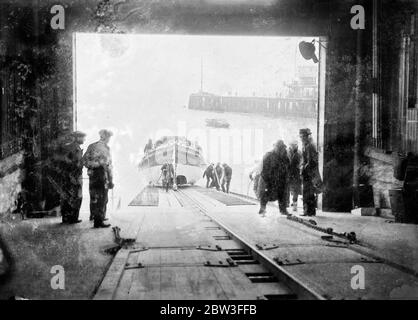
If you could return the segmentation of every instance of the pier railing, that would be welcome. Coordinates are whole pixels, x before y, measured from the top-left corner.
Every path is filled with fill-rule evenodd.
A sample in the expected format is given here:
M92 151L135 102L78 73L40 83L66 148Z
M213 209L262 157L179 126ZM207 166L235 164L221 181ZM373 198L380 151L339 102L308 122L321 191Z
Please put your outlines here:
M203 95L198 94L190 95L189 104L189 109L202 110L208 111L223 112L251 113L267 115L272 117L291 116L309 118L317 118L317 100L312 98L276 98L254 97L239 97L219 96L207 94Z

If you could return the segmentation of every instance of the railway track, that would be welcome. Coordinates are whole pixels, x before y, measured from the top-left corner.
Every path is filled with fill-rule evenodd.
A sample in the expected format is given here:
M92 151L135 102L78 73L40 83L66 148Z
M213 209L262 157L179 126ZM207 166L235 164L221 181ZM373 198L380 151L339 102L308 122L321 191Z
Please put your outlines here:
M417 276L378 256L368 249L344 239L337 240L319 230L274 214L262 219L254 215L254 203L242 203L238 206L236 198L226 199L227 195L213 195L197 188L185 188L167 193L159 189L159 206L137 208L135 214L140 225L130 227L138 231L130 242L125 242L116 255L112 264L95 295L95 299L188 299L195 300L202 299L217 300L240 299L244 300L259 299L277 300L292 299L385 299L395 297L411 298L415 295L402 290L406 288L418 288ZM363 290L353 290L351 283L353 266L362 267L367 275L367 287Z
M182 190L176 192L171 191L167 194L159 189L160 197L169 196L172 203L174 198L181 205L175 209L143 207L139 211L146 211L141 219L141 231L134 241L124 242L114 259L93 298L99 300L122 299L168 299L201 299L226 300L231 299L256 300L323 299L323 297L284 270L255 247L211 216L200 202ZM164 236L158 237L158 232L164 233Z
M266 268L275 268L289 277L282 280L286 283L293 284L296 292L300 286L314 294L317 299L416 299L418 292L418 277L416 271L396 261L386 258L383 253L357 239L352 239L345 234L337 233L316 225L311 225L310 221L293 216L284 216L273 224L281 230L267 229L253 214L254 210L250 210L250 219L244 217L249 215L237 213L243 211L239 209L228 210L226 214L222 213L218 210L214 210L203 201L199 203L199 196L195 199L189 196L189 200L196 202L202 212L216 221L227 232L241 242L244 247L249 244L249 248L256 256L261 253L261 259L267 258ZM353 267L362 267L367 285L361 290L353 289L352 282ZM246 223L257 223L253 232L249 232ZM293 235L289 236L285 234L290 230L294 230ZM263 232L263 237L256 236L256 232ZM190 189L187 193L194 194ZM272 217L279 217L275 213Z
M181 195L183 199L179 197L177 199L184 204L185 202L194 207L222 228L223 231L232 239L239 243L242 248L242 251L253 260L259 263L272 275L282 283L283 283L291 289L294 294L294 297L300 299L308 299L323 300L326 298L305 284L302 280L298 279L285 270L260 250L254 246L250 244L250 242L229 228L210 214L207 209L203 206L195 199L194 199L183 190L179 189L177 193Z

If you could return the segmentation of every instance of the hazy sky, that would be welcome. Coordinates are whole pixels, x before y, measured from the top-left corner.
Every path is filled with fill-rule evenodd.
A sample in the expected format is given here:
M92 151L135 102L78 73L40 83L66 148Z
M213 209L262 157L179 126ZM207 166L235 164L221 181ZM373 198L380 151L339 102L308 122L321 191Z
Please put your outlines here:
M264 133L259 141L251 140L251 145L261 150L255 157L260 158L263 152L271 148L272 142L280 138L287 141L297 138L299 128L310 126L314 130L315 120L281 121L259 115L219 114L186 109L190 94L200 91L201 61L203 61L203 69L204 91L217 94L262 95L274 95L281 90L284 81L292 81L295 75L295 65L314 65L312 61L304 61L297 49L300 38L266 37L153 35L76 34L76 55L77 129L87 133L86 145L98 139L98 131L103 128L110 128L114 133L110 146L112 151L115 171L116 194L131 194L123 198L127 201L132 199L138 191L139 180L137 166L148 138L159 139L161 130L170 130L176 135L178 126L184 124L189 134L194 129L203 129L206 134L209 130L205 124L206 118L225 117L231 124L231 128L238 131L243 136L250 130ZM207 159L214 161L213 151L218 148L205 148L204 152ZM210 134L208 139L200 139L201 146L210 145ZM248 176L241 176L235 168L237 183ZM221 156L223 161L230 161L225 154Z
M295 65L312 65L311 61L307 62L298 54L297 45L302 38L231 36L194 36L172 35L137 35L77 34L77 75L79 95L79 104L96 105L103 103L119 103L160 107L187 105L189 95L200 90L201 62L203 60L203 89L208 92L219 94L238 93L238 95L274 95L281 90L284 81L290 81L295 75Z

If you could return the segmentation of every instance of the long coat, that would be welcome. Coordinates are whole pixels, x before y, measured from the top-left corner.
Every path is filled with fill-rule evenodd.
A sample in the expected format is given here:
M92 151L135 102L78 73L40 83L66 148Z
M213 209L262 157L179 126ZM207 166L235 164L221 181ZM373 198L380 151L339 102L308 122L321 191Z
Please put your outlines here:
M279 151L273 151L269 152L264 156L263 161L261 174L261 178L259 184L259 197L270 201L274 201L279 199L279 194L286 191L288 183L289 159L285 149Z
M318 153L316 147L314 143L310 141L303 146L302 154L303 158L302 169L302 176L304 188L312 188L312 191L317 194L321 193L323 188L323 182L320 175L319 171L318 162Z
M70 216L70 220L74 214L78 217L78 212L81 204L82 196L82 171L83 167L82 162L82 150L76 142L65 145L62 149L63 153L61 160L61 164L63 175L62 181L61 199L61 208L63 216Z
M301 194L301 183L302 185L300 167L301 166L302 154L297 148L290 148L289 151L289 158L290 162L289 171L289 186L292 192L294 192L298 194Z

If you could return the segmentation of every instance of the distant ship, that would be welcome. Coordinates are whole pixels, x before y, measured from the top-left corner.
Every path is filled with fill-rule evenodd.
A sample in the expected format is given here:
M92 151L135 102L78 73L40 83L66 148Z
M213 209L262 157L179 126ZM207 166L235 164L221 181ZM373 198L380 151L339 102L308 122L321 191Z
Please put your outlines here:
M230 126L230 124L224 119L206 119L206 126L218 128L229 128Z
M317 118L317 98L295 96L283 98L277 97L251 97L229 96L223 96L202 92L191 94L189 98L188 109L209 111L218 113L231 112L251 114L263 114L267 116L278 117L282 117L287 116L303 118Z
M162 184L161 167L165 164L172 164L174 168L174 190L178 186L195 184L202 176L203 172L206 167L206 163L203 157L201 148L198 144L190 142L189 140L184 137L174 136L165 136L155 142L154 147L145 154L139 165L139 171L146 179L150 185L161 186Z

